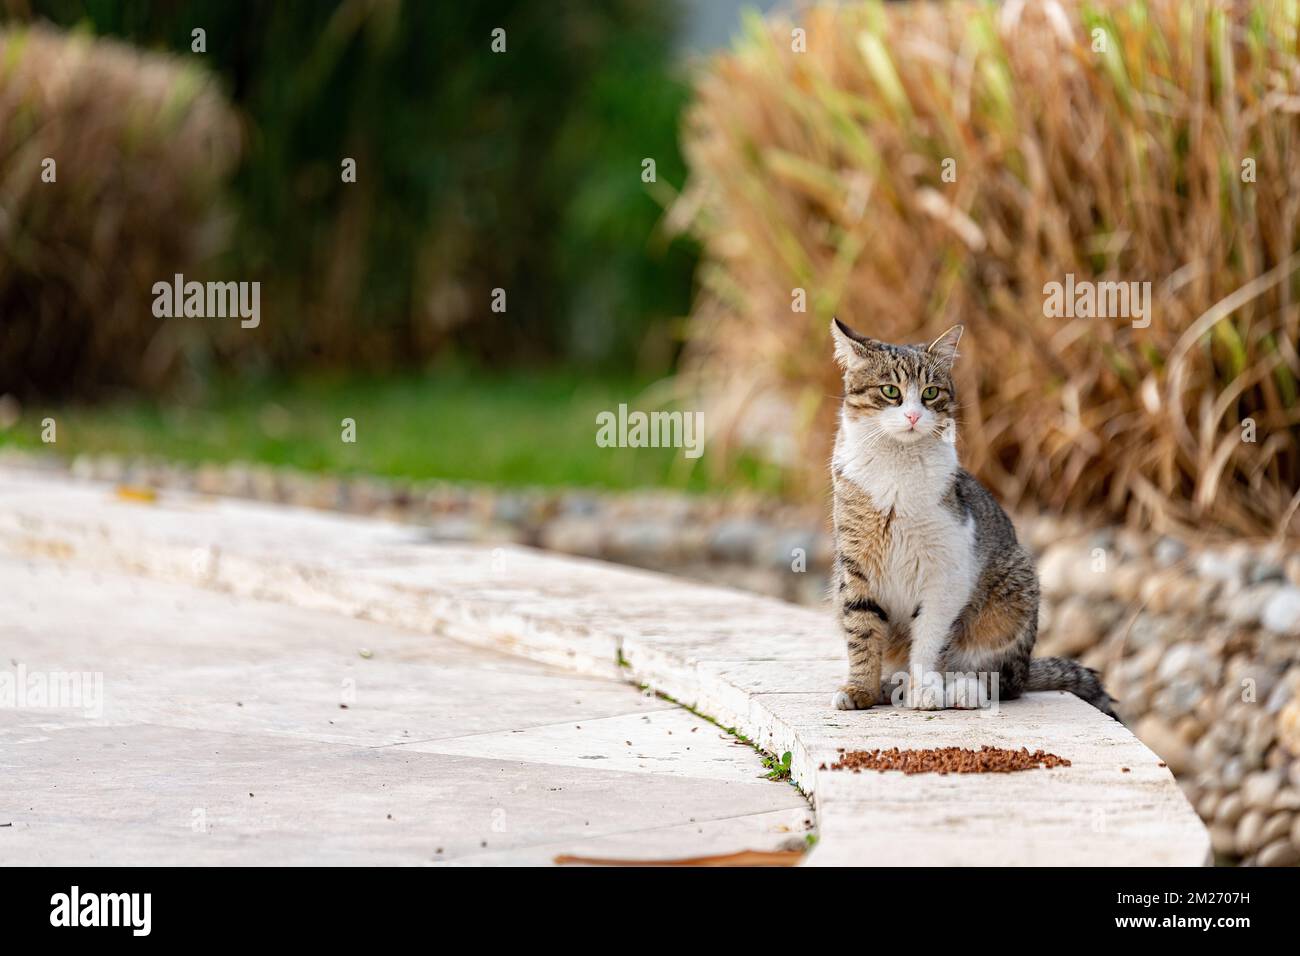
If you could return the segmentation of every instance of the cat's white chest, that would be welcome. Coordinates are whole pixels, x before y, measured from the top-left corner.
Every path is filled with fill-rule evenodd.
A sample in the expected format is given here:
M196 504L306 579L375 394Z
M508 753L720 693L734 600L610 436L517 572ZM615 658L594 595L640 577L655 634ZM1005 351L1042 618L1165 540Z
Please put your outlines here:
M926 516L898 513L891 524L888 544L883 563L884 570L880 602L893 620L909 620L925 602L941 594L947 599L965 603L974 581L974 529L972 521L962 522L945 508L936 505L936 511Z
M883 513L915 518L923 528L929 519L940 517L934 513L943 510L942 500L950 488L958 467L955 446L943 441L928 442L922 447L895 446L887 442L873 441L859 433L859 426L843 420L834 453L834 465L837 471L865 492L870 498L875 509Z
M840 474L867 494L876 510L891 515L878 601L893 620L909 620L923 603L966 603L975 577L974 522L953 512L944 502L958 468L955 448L940 441L922 449L873 446L868 454L856 450L851 433L836 444L835 466Z

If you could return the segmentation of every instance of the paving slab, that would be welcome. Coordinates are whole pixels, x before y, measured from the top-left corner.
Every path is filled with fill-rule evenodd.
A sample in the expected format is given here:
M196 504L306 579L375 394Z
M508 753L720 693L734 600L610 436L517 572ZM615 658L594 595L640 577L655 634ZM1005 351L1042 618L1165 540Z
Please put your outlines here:
M110 723L155 723L206 729L282 734L318 740L370 745L462 735L634 712L671 709L671 704L633 692L621 682L559 671L516 656L489 652L368 621L111 572L97 572L45 562L0 563L0 643L13 658L21 650L26 670L94 672L104 674L103 718ZM489 704L481 699L485 689L496 692Z
M913 712L885 706L858 713L831 710L828 700L843 667L842 647L829 614L727 589L697 585L665 576L519 548L438 544L411 527L374 520L165 493L150 505L121 499L107 486L4 471L0 472L0 545L19 555L54 557L86 567L111 568L405 628L505 651L581 673L616 677L649 687L742 732L771 753L791 752L793 780L814 800L821 837L810 863L1141 865L1202 865L1210 861L1209 835L1160 759L1125 729L1066 693L1031 694L989 712ZM983 746L1045 749L1073 762L1069 768L951 778L937 775L851 774L826 769L840 748ZM531 731L558 760L576 759L575 752L545 737L550 722ZM509 749L500 731L463 746ZM481 759L471 755L438 754L439 759ZM412 743L389 748L418 754Z
M677 772L699 779L737 780L748 776L758 780L764 772L755 766L755 750L686 711L676 707L651 713L630 714L516 730L400 744L401 749L418 752L473 756L564 766L592 766L631 773ZM728 745L720 749L713 740L722 740Z
M623 854L640 860L780 847L807 828L778 829L770 817L812 819L807 801L790 786L761 779L761 758L701 718L615 678L583 676L526 659L369 621L105 570L0 553L0 678L95 675L98 691L71 701L8 701L0 709L0 825L0 865L438 864L470 857L493 864L547 864L558 854Z
M694 854L698 848L687 825L695 821L751 817L779 808L811 815L793 789L747 778L718 782L662 773L630 777L616 771L410 752L397 748L352 748L267 737L139 725L132 727L65 730L56 739L6 750L6 832L0 835L0 863L30 865L79 864L404 865L444 862L490 849L520 852L541 844L558 852L587 854L586 840L620 835L633 858L651 859ZM753 827L735 826L733 851L757 846L772 850L788 840L756 819ZM676 845L649 831L674 829L684 839Z

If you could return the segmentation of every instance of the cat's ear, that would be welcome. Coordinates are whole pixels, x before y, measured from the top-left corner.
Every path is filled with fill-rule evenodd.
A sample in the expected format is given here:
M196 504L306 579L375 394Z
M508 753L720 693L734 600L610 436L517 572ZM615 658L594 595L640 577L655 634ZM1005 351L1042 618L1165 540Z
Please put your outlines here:
M873 340L856 332L840 320L833 317L831 324L831 333L836 361L844 368L861 361L866 357L869 350L880 345Z
M942 361L945 365L951 367L957 356L957 346L963 331L963 326L959 324L954 326L942 334L928 346L927 351Z

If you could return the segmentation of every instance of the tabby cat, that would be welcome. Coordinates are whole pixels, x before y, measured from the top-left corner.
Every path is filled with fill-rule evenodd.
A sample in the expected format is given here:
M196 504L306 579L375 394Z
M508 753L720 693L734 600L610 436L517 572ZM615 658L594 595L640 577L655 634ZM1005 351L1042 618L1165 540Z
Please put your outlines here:
M831 587L848 648L849 680L832 698L837 709L862 709L893 698L910 708L977 707L989 699L1010 700L1027 690L1066 689L1113 717L1112 702L1094 671L1063 657L1030 659L1037 635L1039 588L1032 560L1019 544L1010 520L988 491L958 464L955 441L957 403L951 372L962 327L954 327L929 345L893 345L866 338L835 318L831 328L836 360L843 370L844 395L832 462L836 554Z

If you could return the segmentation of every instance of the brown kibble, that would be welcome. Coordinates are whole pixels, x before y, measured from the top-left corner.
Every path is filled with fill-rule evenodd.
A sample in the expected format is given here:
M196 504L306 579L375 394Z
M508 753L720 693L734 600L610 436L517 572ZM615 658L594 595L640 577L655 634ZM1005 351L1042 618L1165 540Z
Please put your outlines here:
M830 766L830 770L851 770L858 774L864 769L880 771L898 770L908 774L933 772L941 774L956 773L1005 773L1038 768L1069 767L1070 760L1039 750L1031 753L1025 748L1013 750L983 746L978 750L955 747L915 750L901 750L897 749L843 752L838 761Z
M1121 770L1123 773L1127 773L1131 772L1130 768L1126 767L1122 767Z

